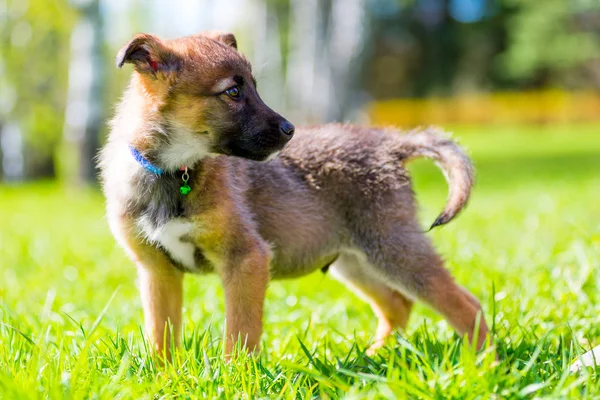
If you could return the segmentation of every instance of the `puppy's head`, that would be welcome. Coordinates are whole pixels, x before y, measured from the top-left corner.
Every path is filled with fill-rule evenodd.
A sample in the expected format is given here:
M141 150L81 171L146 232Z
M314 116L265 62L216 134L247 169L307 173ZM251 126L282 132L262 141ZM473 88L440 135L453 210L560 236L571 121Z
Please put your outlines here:
M162 138L157 140L156 157L168 168L192 163L209 154L227 154L261 161L283 148L293 135L294 126L267 106L260 98L249 62L238 51L235 37L229 33L211 32L173 40L164 41L150 34L138 34L120 50L116 58L117 67L121 67L126 63L132 63L136 71L133 84L139 86L138 93L146 98L145 104L153 124L159 126Z

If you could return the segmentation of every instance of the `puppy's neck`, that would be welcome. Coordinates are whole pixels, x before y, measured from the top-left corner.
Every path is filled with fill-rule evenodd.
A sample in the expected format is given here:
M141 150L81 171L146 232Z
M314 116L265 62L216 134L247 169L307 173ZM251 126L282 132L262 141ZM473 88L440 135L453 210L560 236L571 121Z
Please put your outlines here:
M141 155L154 165L167 172L177 171L183 166L192 167L209 155L208 138L202 135L189 131L186 127L169 117L168 113L163 110L165 104L152 93L148 93L144 86L139 80L138 74L135 73L112 122L111 139L121 142L125 145L134 147Z

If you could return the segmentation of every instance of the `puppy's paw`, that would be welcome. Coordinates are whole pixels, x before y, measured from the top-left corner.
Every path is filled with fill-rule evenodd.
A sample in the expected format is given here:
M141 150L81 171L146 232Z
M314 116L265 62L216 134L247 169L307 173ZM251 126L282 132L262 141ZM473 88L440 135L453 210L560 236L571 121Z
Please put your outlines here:
M369 347L366 351L366 355L370 357L373 357L385 344L385 340L377 340L376 342Z

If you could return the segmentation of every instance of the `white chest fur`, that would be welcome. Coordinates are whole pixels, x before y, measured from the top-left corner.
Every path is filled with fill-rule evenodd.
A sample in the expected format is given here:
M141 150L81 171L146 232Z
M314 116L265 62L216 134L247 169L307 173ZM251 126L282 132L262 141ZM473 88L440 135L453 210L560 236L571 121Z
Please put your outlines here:
M188 269L195 269L195 246L190 242L186 240L191 234L193 227L192 223L182 218L176 218L171 220L161 227L156 228L152 228L148 221L143 218L138 221L139 227L150 241L161 246L169 255L173 260L181 264Z

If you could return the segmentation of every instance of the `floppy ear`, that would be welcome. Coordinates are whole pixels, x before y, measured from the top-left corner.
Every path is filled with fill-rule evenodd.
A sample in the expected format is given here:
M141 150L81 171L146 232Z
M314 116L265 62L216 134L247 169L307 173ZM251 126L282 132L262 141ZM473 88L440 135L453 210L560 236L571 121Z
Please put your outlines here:
M230 33L219 31L210 31L202 33L203 35L227 45L237 49L237 41L234 35Z
M116 65L119 69L126 63L132 63L137 71L143 73L173 72L177 70L179 66L179 58L169 49L164 44L158 37L148 34L137 34L134 38L120 49L116 57Z

